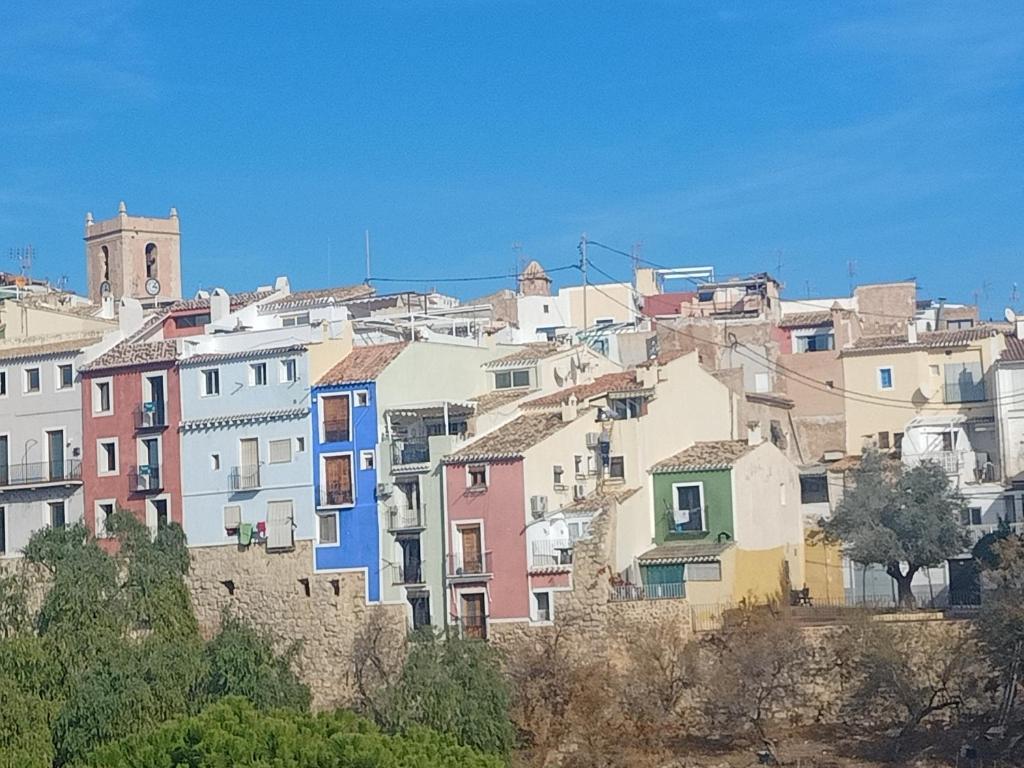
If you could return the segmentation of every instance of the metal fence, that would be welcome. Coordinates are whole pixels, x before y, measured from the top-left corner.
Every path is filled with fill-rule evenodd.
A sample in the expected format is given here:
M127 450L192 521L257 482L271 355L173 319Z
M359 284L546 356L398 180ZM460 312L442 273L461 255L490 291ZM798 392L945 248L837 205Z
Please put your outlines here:
M81 461L76 459L61 461L34 462L15 464L0 464L0 487L38 484L43 483L81 480Z
M569 539L563 540L550 540L533 542L531 565L536 568L543 568L572 565L573 559L573 544Z

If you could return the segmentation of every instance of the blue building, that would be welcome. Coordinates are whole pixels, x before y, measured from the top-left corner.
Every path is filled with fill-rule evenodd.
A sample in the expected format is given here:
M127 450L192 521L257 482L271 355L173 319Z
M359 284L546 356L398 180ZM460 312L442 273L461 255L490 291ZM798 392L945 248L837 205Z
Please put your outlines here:
M368 602L379 602L381 587L380 533L377 500L379 433L376 376L407 347L404 342L355 348L339 363L320 379L313 388L311 400L313 428L313 477L316 511L315 567L317 571L364 571L366 576Z

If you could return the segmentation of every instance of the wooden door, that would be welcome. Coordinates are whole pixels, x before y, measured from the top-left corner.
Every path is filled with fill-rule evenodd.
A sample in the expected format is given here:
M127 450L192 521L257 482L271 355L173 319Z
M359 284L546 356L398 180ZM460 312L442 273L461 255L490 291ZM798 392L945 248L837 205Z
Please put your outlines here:
M339 395L322 398L323 418L323 442L346 442L350 440L349 407L349 395Z
M481 532L479 526L460 528L463 558L463 573L479 573L483 572Z
M55 480L64 479L65 473L64 450L64 432L60 430L46 432L47 438L49 465L49 480Z
M461 595L462 613L462 620L463 636L472 638L486 639L486 625L483 593L472 593Z
M331 506L354 503L354 497L352 483L351 455L329 457L325 459L324 484L326 500L326 504Z

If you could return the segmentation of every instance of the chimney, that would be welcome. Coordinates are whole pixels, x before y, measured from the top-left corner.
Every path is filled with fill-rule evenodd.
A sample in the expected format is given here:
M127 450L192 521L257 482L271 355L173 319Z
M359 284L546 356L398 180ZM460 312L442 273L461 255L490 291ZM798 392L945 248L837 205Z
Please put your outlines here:
M114 301L112 296L108 294L102 297L99 317L106 319L114 319L115 315Z
M290 295L290 283L287 276L278 276L275 280L273 287L274 292L281 292L285 295Z
M561 419L563 423L569 423L575 420L578 415L578 401L575 394L570 394L568 398L561 404Z
M937 331L943 330L941 322L942 323L943 314L946 301L946 297L938 297L938 301L939 303L935 313L935 323L934 330Z
M210 308L211 322L217 322L226 318L230 313L230 297L224 289L220 288L215 288L210 297Z
M909 343L914 344L918 342L918 336L917 327L915 322L916 321L912 320L908 322L907 329L907 339Z
M749 446L755 446L761 444L763 440L760 424L758 423L750 423L748 427L747 441Z
M144 315L142 305L138 300L128 297L122 297L118 311L119 329L124 336L126 337L134 333L142 327L144 319Z

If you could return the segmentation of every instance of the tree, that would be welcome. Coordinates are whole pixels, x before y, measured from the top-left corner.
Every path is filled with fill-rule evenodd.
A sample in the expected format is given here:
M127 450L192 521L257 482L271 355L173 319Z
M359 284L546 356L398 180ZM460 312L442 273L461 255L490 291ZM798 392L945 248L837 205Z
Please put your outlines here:
M899 606L913 608L916 602L911 587L914 576L921 568L937 566L964 551L968 544L968 536L959 523L960 515L965 508L964 499L951 485L943 469L935 463L925 462L908 470L901 465L885 461L877 451L867 450L853 473L854 487L847 491L831 519L822 521L822 527L829 536L842 542L850 558L856 562L881 564L897 584Z
M181 766L192 768L260 768L271 765L295 768L319 768L323 766L379 768L501 768L502 762L497 758L483 755L436 733L417 728L393 737L382 733L371 723L348 712L314 715L287 710L259 711L244 699L231 697L209 706L198 715L161 724L145 732L99 748L78 766L85 768L143 768Z
M427 634L416 637L411 643L401 674L383 697L383 724L388 731L402 733L416 726L423 726L454 738L457 742L483 752L505 757L510 753L514 740L514 732L509 718L510 690L501 668L501 659L492 645L476 640Z
M986 588L977 621L980 642L991 665L1000 672L1002 679L1004 712L1009 710L1014 701L1024 673L1024 543L1017 537L1011 536L993 546L993 555L982 577Z

